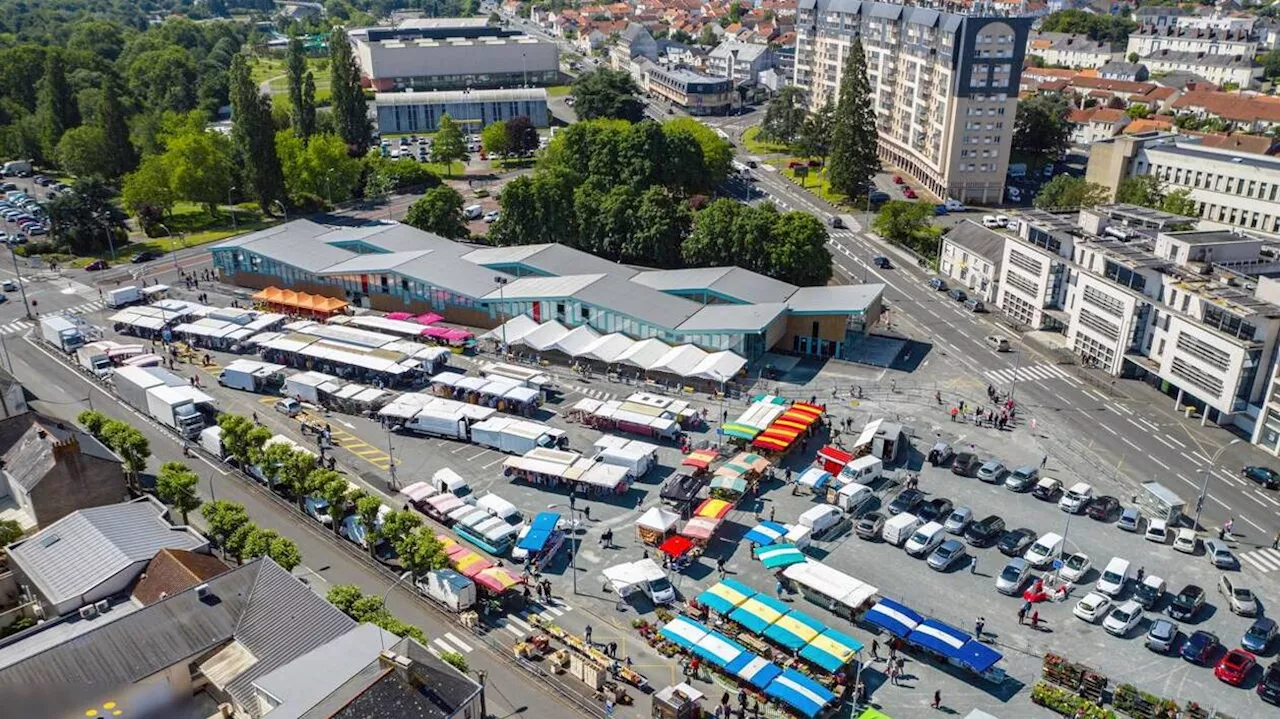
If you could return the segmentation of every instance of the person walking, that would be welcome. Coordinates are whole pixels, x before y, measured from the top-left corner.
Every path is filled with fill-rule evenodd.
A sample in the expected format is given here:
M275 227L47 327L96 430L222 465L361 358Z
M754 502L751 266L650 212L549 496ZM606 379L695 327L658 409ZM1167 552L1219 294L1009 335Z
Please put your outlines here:
M898 676L896 664L891 663L889 666L887 671L891 685L897 685L897 680Z
M1026 610L1025 606L1019 608L1017 615L1018 617L1018 621L1020 625L1024 624L1024 620L1026 615Z
M939 709L941 702L941 694L940 690L935 690L932 703L932 709Z
M1044 469L1046 467L1048 458L1047 454L1042 456L1042 459L1040 465L1041 469Z
M588 645L592 645L592 640L593 628L589 623L585 628L584 633L584 637L585 641Z
M880 661L879 650L879 646L878 641L873 639L873 642L871 646L871 655L874 661Z
M1274 549L1280 549L1280 531L1278 531L1273 539L1271 547Z
M722 557L716 559L717 570L721 579L725 578L726 574L725 563L725 559Z
M1031 625L1033 629L1038 629L1038 625L1040 620L1038 610L1034 610L1031 615Z
M971 568L971 574L976 574L978 565L978 555L973 555L971 559L970 570Z
M981 640L984 635L985 619L984 617L979 617L975 624L974 634L977 639Z
M775 581L775 596L780 600L782 600L784 596L784 589L783 585L781 581Z

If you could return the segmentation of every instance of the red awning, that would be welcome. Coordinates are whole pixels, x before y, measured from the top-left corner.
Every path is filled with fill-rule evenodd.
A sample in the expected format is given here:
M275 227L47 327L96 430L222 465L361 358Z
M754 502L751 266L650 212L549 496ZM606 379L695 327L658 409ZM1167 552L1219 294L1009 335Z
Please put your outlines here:
M834 446L827 445L818 451L818 458L827 461L843 466L849 463L853 459L853 455Z
M680 535L674 535L665 541L659 546L659 550L674 558L682 556L690 550L695 544L689 539Z

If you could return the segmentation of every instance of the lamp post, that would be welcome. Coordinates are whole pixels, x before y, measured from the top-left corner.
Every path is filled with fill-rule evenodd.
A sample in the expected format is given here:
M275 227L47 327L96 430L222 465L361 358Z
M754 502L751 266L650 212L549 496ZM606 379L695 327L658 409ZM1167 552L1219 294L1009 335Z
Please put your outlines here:
M407 579L413 576L412 571L404 571L399 577L387 590L382 597L384 608L390 593L399 585ZM379 632L381 650L385 651L385 630L380 629Z
M1197 501L1195 515L1193 522L1193 529L1198 528L1202 509L1205 498L1207 497L1208 485L1211 474L1210 473L1219 458L1229 447L1243 441L1237 437L1219 448L1210 459L1208 468L1202 468L1195 470L1199 473L1203 473L1204 479Z
M393 489L398 489L398 483L396 471L396 466L393 452L392 437L390 424L388 424L386 429L387 433L387 449L389 460L389 465L390 487Z
M32 319L32 311L25 290L25 286L20 273L19 263L14 248L14 243L8 241L7 245L10 251L14 267L14 273L23 301L27 317Z
M117 258L117 254L114 245L110 224L102 214L95 215L95 219L102 224L108 241L109 248L113 263Z
M281 201L276 200L271 203L270 207L274 208L278 206L285 222L288 222L287 210Z
M505 306L504 289L510 280L506 276L495 275L493 279L498 285L500 298L499 313L502 341L502 353L505 358L508 349L505 328Z
M574 594L578 595L577 584L577 579L576 556L579 546L579 542L576 522L574 519L574 512L582 513L583 511L569 505L570 518L573 523L573 538L571 544L571 557L572 589ZM547 505L548 510L563 508L562 505L555 503Z
M237 221L235 211L235 206L233 202L233 192L237 189L234 184L228 186L228 211L230 215L233 226L233 231L238 231Z

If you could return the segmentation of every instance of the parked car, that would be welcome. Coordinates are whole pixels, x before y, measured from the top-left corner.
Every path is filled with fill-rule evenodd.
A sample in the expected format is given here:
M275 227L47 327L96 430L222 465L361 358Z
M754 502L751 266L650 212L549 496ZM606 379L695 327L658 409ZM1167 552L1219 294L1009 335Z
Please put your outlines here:
M1059 501L1059 508L1063 511L1074 514L1078 514L1083 511L1093 496L1093 487L1087 483L1083 482L1078 482L1066 491L1063 496Z
M1166 609L1166 613L1173 619L1183 621L1194 621L1196 616L1205 603L1205 591L1200 587L1193 584L1188 584L1179 591Z
M832 215L828 217L828 223L831 228L836 229L843 229L845 225L840 217L836 215Z
M1241 686L1245 681L1257 662L1256 657L1252 654L1242 649L1232 649L1221 659L1215 668L1214 674L1218 679L1234 686Z
M1145 609L1149 610L1156 606L1166 594L1167 586L1165 580L1153 574L1144 575L1142 581L1135 587L1133 598Z
M1147 528L1144 534L1144 538L1148 541L1163 545L1167 543L1169 535L1166 520L1156 518L1149 521Z
M944 523L944 528L948 533L956 535L962 535L967 527L973 521L973 515L972 510L967 507L954 508Z
M1045 477L1040 479L1032 490L1032 495L1039 499L1046 501L1052 501L1056 502L1062 490L1062 485L1060 481L1054 478L1049 477Z
M928 281L928 286L935 291L947 291L947 283L942 278L934 277Z
M148 262L159 258L160 254L149 250L145 250L134 255L131 262L137 264Z
M1280 629L1274 619L1267 617L1259 617L1251 624L1242 637L1241 644L1244 648L1256 653L1265 654L1269 652L1269 648Z
M1189 554L1194 554L1199 546L1199 539L1198 535L1194 529L1186 528L1178 530L1173 543L1173 548L1177 551Z
M982 463L974 453L963 452L956 455L951 467L952 473L961 476L972 477L976 475L982 465Z
M952 503L948 498L938 497L925 502L914 512L923 522L944 522L949 516L953 507Z
M1028 528L1018 528L1004 532L998 544L999 551L1007 556L1020 556L1038 537L1037 533Z
M996 581L996 590L1004 595L1015 596L1020 595L1023 586L1031 573L1031 566L1026 560L1020 557L1015 557L1009 561L997 576Z
M1212 563L1214 567L1221 569L1233 569L1238 568L1238 561L1234 555L1223 541L1215 539L1209 539L1204 541L1206 555Z
M1201 665L1207 664L1214 654L1219 644L1218 638L1213 633L1202 630L1198 630L1190 635L1181 650L1181 655L1184 660Z
M893 183L897 185L905 185L905 179L899 175L895 175L892 179Z
M1146 635L1145 645L1149 650L1163 654L1171 652L1179 635L1179 629L1177 624L1164 618L1157 618L1151 624Z
M301 403L296 398L282 398L275 401L273 406L276 411L291 417L296 416L302 409Z
M1012 350L1012 346L1007 338L1001 335L988 335L984 338L984 342L996 352L1008 352Z
M1081 582L1084 576L1088 573L1092 566L1090 557L1086 554L1077 552L1071 555L1064 560L1062 568L1059 572L1059 576L1066 581L1077 583Z
M1015 492L1023 492L1031 490L1038 480L1039 474L1038 468L1030 466L1023 466L1012 471L1004 481L1004 486L1008 489Z
M1261 699L1273 705L1280 705L1280 660L1276 660L1267 668L1259 682L1256 691Z
M976 473L976 477L983 482L992 483L997 483L1003 479L1009 472L1002 462L995 458L990 458L980 466Z
M951 446L944 442L938 442L933 447L928 454L927 461L934 466L941 466L946 464L955 458L955 453Z
M886 192L877 190L870 193L868 197L869 201L873 203L883 203L889 201L892 197Z
M1261 484L1267 489L1280 489L1280 474L1270 468L1258 466L1245 466L1241 472L1242 476L1254 482Z
M917 199L918 195L912 188L908 187L903 187L903 194L906 199Z
M1135 507L1127 507L1123 509L1120 517L1117 522L1118 528L1130 532L1140 532L1144 524L1144 519L1139 510Z
M975 298L969 298L964 304L966 309L974 313L982 313L986 311L984 303L980 300Z
M902 490L887 507L889 515L895 515L913 511L924 502L924 494L916 489L908 488Z
M1087 515L1091 518L1098 521L1109 521L1120 509L1120 503L1115 497L1104 495L1093 499L1089 502L1085 510Z
M880 539L886 517L881 512L870 512L860 517L854 527L855 532L860 538L869 540Z
M965 531L965 540L969 545L983 547L988 546L1002 536L1005 528L1005 520L997 515L990 515L971 525Z
M105 260L96 260L85 267L85 270L91 272L104 270L110 267L109 263Z
M968 298L967 294L964 290L957 288L952 288L948 294L951 299L959 303L964 303Z
M927 561L929 567L937 571L946 571L968 556L967 549L963 543L955 539L948 539L932 552Z
M1254 593L1249 589L1239 585L1226 575L1221 575L1218 582L1218 591L1224 598L1230 611L1241 616L1253 617L1258 615L1258 604Z
M1078 601L1073 609L1073 615L1088 623L1096 624L1106 615L1111 605L1111 600L1106 596L1096 592L1090 592Z
M1136 601L1129 600L1112 609L1103 622L1103 627L1108 633L1124 638L1143 620L1143 609Z

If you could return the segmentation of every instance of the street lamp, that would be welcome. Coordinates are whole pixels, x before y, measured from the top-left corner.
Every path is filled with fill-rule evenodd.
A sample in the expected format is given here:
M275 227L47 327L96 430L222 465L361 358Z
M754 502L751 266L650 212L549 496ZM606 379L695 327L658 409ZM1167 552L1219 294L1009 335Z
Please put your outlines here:
M396 466L393 451L391 426L388 422L386 429L387 433L387 447L389 462L390 487L393 489L398 489L398 484L396 470Z
M574 512L583 513L585 510L579 510L572 506L568 506L571 517L573 532L571 552L572 589L574 594L578 595L577 581L576 555L579 548L579 542L576 521L573 516ZM557 503L548 504L546 509L550 510L562 508L564 506Z
M1211 474L1210 473L1220 456L1230 447L1242 441L1240 438L1236 438L1219 448L1210 459L1208 467L1195 470L1204 474L1204 480L1197 500L1195 516L1193 523L1193 529L1198 528L1202 509L1205 498L1207 497L1208 485Z
M96 214L95 219L102 224L107 238L113 263L117 258L117 256L112 235L111 228L109 223L103 214Z
M10 251L14 267L14 273L23 301L27 317L32 319L32 311L25 290L25 286L20 273L19 263L14 248L14 242L6 242Z
M382 597L382 603L384 607L390 595L395 589L399 585L407 579L413 576L412 571L404 571L399 577L387 590ZM382 651L385 651L385 630L379 629L380 642Z
M281 201L276 200L271 203L270 207L274 208L278 206L285 222L288 222L287 210Z
M504 288L511 280L505 276L495 275L493 279L498 285L500 298L499 315L502 339L502 353L505 358L508 349L505 328L504 310L505 310Z
M235 206L233 202L233 192L237 189L234 184L228 186L228 211L230 215L233 226L233 230L238 230L237 221L235 211Z

